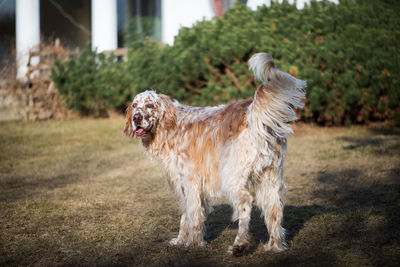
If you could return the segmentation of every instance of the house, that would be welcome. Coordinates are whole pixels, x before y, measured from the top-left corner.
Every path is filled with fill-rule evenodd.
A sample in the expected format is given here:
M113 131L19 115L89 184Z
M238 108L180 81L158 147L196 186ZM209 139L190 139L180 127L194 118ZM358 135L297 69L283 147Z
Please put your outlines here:
M220 16L237 1L247 4L250 8L255 9L260 5L270 4L270 0L0 0L0 67L4 60L14 56L11 51L16 51L15 59L17 64L17 78L24 78L27 71L28 51L37 48L39 43L59 38L63 44L73 48L77 47L81 48L90 42L93 48L99 51L114 50L128 45L129 39L141 38L148 35L167 44L172 44L175 36L181 26L190 26L197 21L204 19L210 19L215 16ZM307 0L297 0L297 7L301 8ZM36 58L30 63L34 64L40 59Z

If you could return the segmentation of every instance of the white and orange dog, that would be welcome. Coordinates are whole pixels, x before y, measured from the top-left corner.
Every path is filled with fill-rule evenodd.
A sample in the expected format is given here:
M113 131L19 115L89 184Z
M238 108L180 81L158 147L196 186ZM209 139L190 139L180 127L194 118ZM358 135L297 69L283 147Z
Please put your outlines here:
M297 120L294 109L303 107L306 83L276 68L272 57L266 53L257 53L249 60L250 68L262 83L255 93L254 98L214 107L194 107L183 105L171 100L168 96L149 91L138 94L127 110L127 119L124 133L128 136L135 136L140 139L145 149L154 158L160 161L169 186L177 196L180 202L182 214L178 236L170 241L170 244L204 245L203 234L205 218L210 211L208 203L217 197L225 197L233 207L233 221L238 220L238 232L233 244L229 251L234 254L242 252L248 244L249 223L253 200L251 190L255 191L255 204L261 208L270 237L268 243L264 245L265 250L280 251L286 249L285 232L282 223L286 189L283 177L283 167L286 150L286 137L292 133L290 122Z

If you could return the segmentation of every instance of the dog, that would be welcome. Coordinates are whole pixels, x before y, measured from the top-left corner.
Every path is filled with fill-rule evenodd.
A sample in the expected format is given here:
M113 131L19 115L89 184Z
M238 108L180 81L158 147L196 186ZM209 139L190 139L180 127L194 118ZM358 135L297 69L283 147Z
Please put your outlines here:
M194 107L183 105L165 95L149 90L136 95L132 103L127 109L124 135L138 138L145 149L152 157L160 162L169 187L176 195L179 200L181 211L179 235L170 241L173 246L178 244L204 246L205 242L203 238L204 222L211 209L209 205L210 201L222 197L229 201L233 209L232 221L238 220L238 231L233 244L227 251L234 254L241 254L249 243L249 224L254 195L256 204L262 211L269 235L269 240L264 246L264 250L278 252L286 249L285 232L282 223L286 189L283 176L285 154L287 149L286 137L293 133L290 122L297 120L295 109L304 108L306 82L298 79L276 68L272 57L266 53L257 53L250 58L249 65L256 78L262 82L252 99L240 100L229 104L212 107Z

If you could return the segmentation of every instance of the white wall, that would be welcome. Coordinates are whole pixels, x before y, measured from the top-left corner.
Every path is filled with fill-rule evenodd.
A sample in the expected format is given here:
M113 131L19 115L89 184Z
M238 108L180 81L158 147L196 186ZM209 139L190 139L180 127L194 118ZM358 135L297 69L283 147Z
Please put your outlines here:
M196 22L202 20L203 18L207 19L211 19L215 15L212 6L211 0L162 0L162 12L161 16L162 20L162 42L169 44L173 44L174 38L178 33L179 29L183 26L188 27L192 26Z
M247 2L247 6L251 8L252 10L256 10L258 6L265 4L265 5L270 6L271 0L248 0ZM305 3L310 3L310 0L297 0L296 5L296 6L298 9L302 9L303 8ZM333 2L337 4L339 0L330 0L330 2ZM289 0L289 4L290 2L291 4L295 2L295 0ZM278 2L282 2L282 0L278 0ZM319 1L321 0L316 0Z
M27 72L27 65L29 57L29 51L36 48L37 49L39 48L40 40L40 5L39 0L16 0L16 46L17 74L17 79L24 79ZM31 63L33 65L38 63L39 58L34 58Z

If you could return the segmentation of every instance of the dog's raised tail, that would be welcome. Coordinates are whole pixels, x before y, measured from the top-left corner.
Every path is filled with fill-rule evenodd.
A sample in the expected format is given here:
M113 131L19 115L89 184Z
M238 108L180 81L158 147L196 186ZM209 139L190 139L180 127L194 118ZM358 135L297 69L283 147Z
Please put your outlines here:
M271 134L276 135L276 137L285 137L291 134L293 131L289 123L297 119L294 109L304 108L304 105L306 82L296 78L287 73L276 68L272 56L266 53L257 53L251 57L249 61L250 69L254 74L256 78L263 83L256 91L253 102L250 107L248 120L249 120L251 131L267 140L272 137Z

